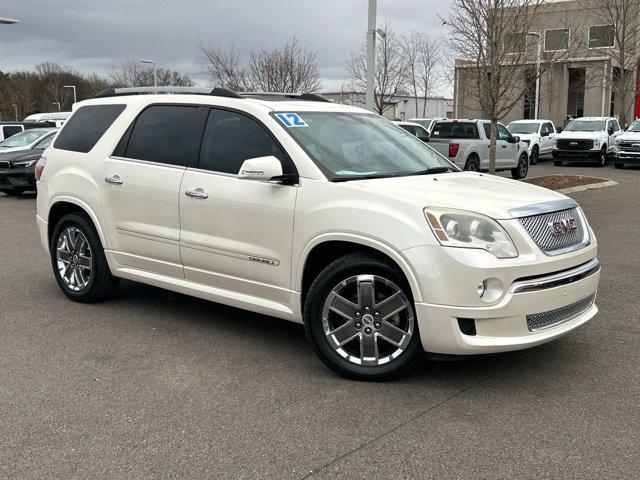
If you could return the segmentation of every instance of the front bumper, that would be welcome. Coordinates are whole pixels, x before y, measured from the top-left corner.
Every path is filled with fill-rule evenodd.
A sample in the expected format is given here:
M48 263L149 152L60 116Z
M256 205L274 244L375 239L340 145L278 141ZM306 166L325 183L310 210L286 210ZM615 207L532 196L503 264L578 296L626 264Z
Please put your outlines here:
M635 152L615 151L615 163L621 163L635 165L640 165L640 152Z
M0 171L0 189L31 190L36 190L35 169L33 166L28 168L14 168L4 171Z
M577 161L596 161L599 159L600 151L598 150L566 150L554 149L552 153L554 160Z

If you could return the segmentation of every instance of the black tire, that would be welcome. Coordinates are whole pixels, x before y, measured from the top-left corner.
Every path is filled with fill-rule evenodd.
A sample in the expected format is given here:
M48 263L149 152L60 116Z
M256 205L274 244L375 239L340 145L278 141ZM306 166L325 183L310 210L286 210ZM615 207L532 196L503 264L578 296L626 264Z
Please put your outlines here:
M614 162L614 167L617 169L622 169L624 168L624 164L619 162Z
M607 162L607 153L606 146L604 146L599 153L597 161L596 166L601 168L605 166Z
M104 250L99 237L91 221L84 215L71 213L59 220L54 229L50 244L52 266L57 283L65 295L72 300L81 303L93 303L102 301L110 297L118 287L120 279L115 277L111 273L104 254ZM76 229L83 234L87 242L90 255L87 263L91 265L86 285L79 289L75 289L64 280L59 269L58 247L61 237L68 228ZM85 259L78 252L75 256L77 262L79 257Z
M325 268L312 283L304 304L304 318L307 337L317 355L329 368L346 377L357 380L384 381L396 378L410 371L419 365L425 356L420 337L411 291L406 280L396 267L373 255L362 253L353 253L337 259ZM406 304L403 311L391 317L392 323L396 317L406 316L404 322L412 322L412 328L403 328L410 323L398 324L403 330L412 332L410 339L404 336L402 338L406 343L402 351L387 363L372 365L357 364L340 355L337 350L361 352L366 330L377 346L378 358L397 348L383 340L378 344L379 334L372 330L387 328L389 323L379 319L384 317L373 317L377 312L376 308L383 303L373 300L374 306L370 309L364 306L368 302L358 301L358 305L352 303L354 314L347 319L327 309L327 302L331 302L330 296L336 288L348 288L355 283L355 292L360 291L360 276L365 279L375 277L376 281L373 285L374 298L383 298L383 289L391 285L403 294L397 297ZM325 332L325 325L329 331L335 331L335 326L328 323L334 319L344 323L340 327L350 323L351 330L356 336L340 347L335 347L330 343L329 334ZM377 282L383 279L389 284ZM325 309L327 321L323 318ZM359 355L360 361L365 356Z
M536 145L535 145L532 150L531 156L530 159L530 163L531 165L535 165L538 163L539 159L539 147Z
M466 171L480 171L480 164L479 157L475 154L471 154L467 160L464 169Z
M560 160L554 160L553 162L554 166L560 167L563 166L563 162Z
M19 196L23 194L25 190L23 189L0 189L0 193L1 192L9 196Z
M529 165L529 160L525 151L519 156L518 164L516 168L511 169L511 174L512 178L517 180L522 179L527 177Z

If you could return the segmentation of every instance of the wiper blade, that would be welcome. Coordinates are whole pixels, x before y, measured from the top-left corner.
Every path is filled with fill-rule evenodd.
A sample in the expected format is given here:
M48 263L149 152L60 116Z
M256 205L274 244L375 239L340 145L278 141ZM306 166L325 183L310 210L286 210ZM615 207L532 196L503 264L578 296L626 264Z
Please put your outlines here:
M455 172L456 170L451 167L444 166L442 167L433 167L420 171L412 173L408 175L427 175L443 173L451 172Z
M376 174L369 174L356 176L342 177L333 179L334 182L342 182L354 180L364 180L373 179L390 178L404 176L404 174L374 173Z

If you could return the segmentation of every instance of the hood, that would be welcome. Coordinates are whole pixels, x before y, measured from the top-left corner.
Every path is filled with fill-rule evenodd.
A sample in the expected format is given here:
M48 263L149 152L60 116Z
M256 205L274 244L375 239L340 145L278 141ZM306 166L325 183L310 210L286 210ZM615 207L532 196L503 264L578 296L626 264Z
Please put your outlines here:
M625 132L620 135L616 138L619 140L636 141L640 141L640 132Z
M603 131L593 131L589 132L577 131L564 131L556 136L555 139L594 139L599 138L607 133Z
M515 208L568 198L563 195L548 189L505 178L482 173L460 172L434 175L362 180L347 182L364 189L371 189L373 193L382 194L414 200L420 207L435 206L472 211L486 215L495 219L510 219L509 210Z
M0 161L8 161L12 162L17 161L25 161L33 159L38 159L42 154L43 150L28 149L26 150L11 151L4 154L3 150L0 150Z
M0 147L0 155L3 154L12 152L23 151L29 149L28 146L23 146L19 147L14 147L6 148Z

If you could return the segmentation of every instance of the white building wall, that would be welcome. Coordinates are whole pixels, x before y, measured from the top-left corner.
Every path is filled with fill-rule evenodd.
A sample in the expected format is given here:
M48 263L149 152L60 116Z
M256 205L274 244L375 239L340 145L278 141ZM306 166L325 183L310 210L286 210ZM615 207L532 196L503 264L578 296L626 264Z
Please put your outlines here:
M407 120L411 118L419 118L423 117L428 118L440 117L445 118L453 116L453 99L435 97L426 99L426 107L424 116L423 114L423 106L424 98L418 98L418 107L416 111L416 106L415 97L411 96L396 96L389 99L390 104L388 109L385 110L384 116L392 119ZM327 92L320 94L331 101L364 108L364 95L356 92Z

